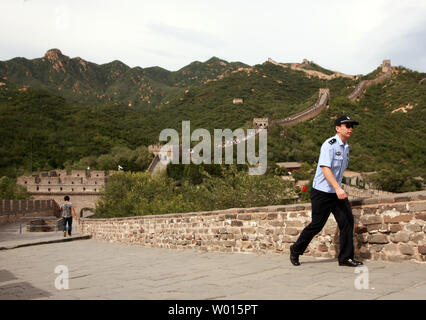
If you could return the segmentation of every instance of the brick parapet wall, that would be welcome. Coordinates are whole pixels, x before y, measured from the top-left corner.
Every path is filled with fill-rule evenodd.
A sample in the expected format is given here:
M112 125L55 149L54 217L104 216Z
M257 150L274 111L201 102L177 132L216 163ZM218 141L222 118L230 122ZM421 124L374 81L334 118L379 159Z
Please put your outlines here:
M0 200L0 225L18 222L21 218L26 217L59 216L59 207L57 203L53 200Z
M95 239L154 247L181 249L193 249L222 252L289 253L289 246L295 242L303 228L311 222L311 204L297 204L293 205L261 207L257 208L240 208L217 211L104 219L80 219L81 233L90 235ZM426 191L414 193L402 194L395 196L351 201L355 220L354 239L356 256L366 259L398 261L409 260L426 261L425 231L426 207ZM338 253L339 232L335 218L331 215L323 230L313 239L305 254L315 256L335 258Z

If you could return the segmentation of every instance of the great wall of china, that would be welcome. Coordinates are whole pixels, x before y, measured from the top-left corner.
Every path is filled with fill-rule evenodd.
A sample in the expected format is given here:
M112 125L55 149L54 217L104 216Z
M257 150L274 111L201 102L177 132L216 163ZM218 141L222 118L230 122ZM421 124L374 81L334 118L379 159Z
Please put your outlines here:
M311 119L315 117L327 107L327 103L330 98L330 91L327 87L323 89L319 89L319 97L315 104L299 113L283 119L272 120L271 122L279 124L283 126L293 124ZM382 64L382 69L381 74L372 80L364 80L360 82L352 92L352 93L347 96L351 101L354 101L362 95L368 87L385 81L392 76L393 72L390 60L384 60ZM321 79L331 80L338 77L344 77L356 80L358 77L351 76L336 72L331 75L327 75L318 71L304 69L300 66L307 65L307 60L302 64L291 64L291 69L307 73L309 77L313 76L318 77ZM268 62L288 69L288 66L276 62L269 57Z
M300 122L305 121L312 118L316 116L320 113L327 107L327 103L330 98L330 91L327 87L326 89L319 89L319 96L317 101L314 105L307 109L303 110L303 111L292 116L288 117L284 119L272 120L271 123L276 123L283 126Z
M328 80L332 80L336 78L341 77L348 78L354 80L358 79L359 76L353 76L338 72L333 72L333 74L329 75L319 71L303 68L310 65L310 63L308 60L304 59L302 64L296 63L291 63L289 68L296 71L300 71L305 73L310 77L317 77L321 79ZM288 65L279 63L270 58L268 58L268 62L273 64L284 68L288 68Z
M291 205L250 208L237 208L207 212L178 213L107 219L80 219L80 226L82 233L95 239L151 247L196 250L217 252L268 253L288 254L290 245L294 243L305 226L310 223L311 205L304 203ZM426 262L426 247L424 241L426 230L426 191L418 192L379 197L368 199L355 199L351 201L355 224L354 233L355 255L365 259L395 261L413 260ZM335 219L331 215L322 231L314 238L305 254L313 256L335 258L338 252L339 232Z
M320 114L328 105L327 104L330 98L330 88L320 88L319 91L318 98L314 105L298 113L283 119L254 118L253 121L254 128L268 128L269 123L276 123L282 126L290 125L308 120L313 118ZM362 95L369 86L377 84L387 80L392 76L392 68L390 60L383 60L381 74L373 80L364 80L360 82L348 97L352 101L354 101ZM304 72L310 77L318 77L321 79L331 80L340 77L348 78L356 80L361 76L353 76L344 74L339 72L334 72L331 76L318 71L303 68L311 63L305 59L302 64L293 63L289 66L293 70ZM154 158L149 166L148 171L153 175L168 167L164 162L160 161L160 153L161 145L153 145L149 147L149 151L154 154ZM284 68L288 68L288 66L277 62L270 58L269 57L268 62ZM239 98L234 98L233 104L237 99L239 103L243 103L243 99ZM168 155L163 155L166 159L170 160L171 157L169 153Z
M19 177L17 183L26 187L28 191L35 199L43 199L47 196L52 200L52 196L56 201L61 202L64 195L68 194L72 195L75 202L80 204L77 209L82 216L83 214L81 210L93 208L96 201L99 196L99 190L105 182L105 173L102 171L94 171L88 172L84 170L73 170L69 176L65 170L57 170L46 173L26 177ZM267 129L270 122L284 126L308 120L314 118L325 109L330 98L330 92L329 88L321 88L316 103L310 107L296 114L283 119L270 120L267 118L253 118L253 124L255 128ZM348 97L349 99L353 101L359 98L369 86L377 84L389 79L392 75L392 68L390 60L384 60L382 64L382 71L380 75L373 80L362 80ZM329 80L339 77L344 77L352 79L357 79L357 77L335 72L331 76L318 71L303 68L311 63L305 59L302 64L294 63L290 65L291 69L304 72L310 77L316 77ZM164 162L160 161L160 156L171 159L170 151L167 155L160 155L161 145L153 145L149 147L149 152L154 154L154 158L150 164L147 171L153 175L159 172L168 166ZM268 62L287 69L288 65L277 63L269 57ZM231 143L239 143L244 141L233 142Z
M392 77L392 73L393 73L391 65L390 60L384 60L382 66L382 72L379 76L372 80L365 80L361 81L355 89L348 97L351 101L355 101L357 99L362 95L369 86L377 84L383 82Z
M57 204L61 204L65 195L69 195L78 215L82 217L92 214L94 210L96 202L100 195L101 190L105 184L108 176L113 174L115 171L110 171L107 176L104 171L94 170L72 170L69 175L66 170L51 170L53 171L43 172L39 174L18 177L17 184L26 187L33 200L37 201L47 199L54 200Z
M85 210L93 209L108 175L104 171L74 170L69 174L64 170L56 170L35 175L18 177L17 183L26 187L34 199L30 200L0 200L0 224L15 223L24 218L58 216L58 203L62 203L64 195L70 195L81 218L76 225L82 234L89 235L95 239L152 247L209 251L216 252L270 253L288 254L290 245L295 241L304 227L310 222L311 206L305 203L283 206L272 206L257 208L236 208L211 212L173 213L165 215L146 216L106 219L88 219L89 215L85 215ZM355 196L364 197L351 200L355 220L354 237L356 255L365 259L393 261L426 261L426 248L424 240L426 231L426 191L402 194L382 194L371 197L356 193L348 186L344 187ZM339 231L335 219L331 216L325 227L312 241L306 253L312 256L335 258L338 252ZM282 125L286 125L307 120L319 114L326 106L330 96L329 88L320 89L318 100L312 107L285 119L271 121ZM368 86L384 81L392 75L390 62L383 65L382 74L373 80L362 81L348 97L352 101L360 97ZM253 125L257 128L268 128L269 118L254 118ZM156 163L161 163L158 152L161 146L150 146L149 151L155 154ZM159 170L153 161L147 171L154 173Z

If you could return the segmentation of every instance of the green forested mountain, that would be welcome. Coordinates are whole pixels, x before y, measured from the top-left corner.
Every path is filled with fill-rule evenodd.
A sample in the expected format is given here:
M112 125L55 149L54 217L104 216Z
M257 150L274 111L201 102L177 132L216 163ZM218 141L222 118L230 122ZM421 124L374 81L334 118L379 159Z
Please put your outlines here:
M229 63L214 57L204 63L195 62L175 72L170 71L157 67L143 69L139 67L131 68L118 60L100 65L83 60L79 57L71 58L63 54L57 49L52 49L47 51L44 57L30 60L23 58L15 58L8 61L0 61L0 75L21 86L28 86L45 89L51 93L59 95L76 104L122 104L139 109L145 108L150 109L162 102L166 103L168 99L189 86L202 84L245 65L241 63Z
M375 78L380 72L379 68L357 80L339 78L329 81L307 76L304 72L284 68L268 62L253 66L226 62L215 57L205 62L195 62L175 72L156 67L148 68L131 68L118 61L99 65L76 58L71 59L60 54L59 50L49 50L44 58L31 60L17 58L0 63L0 135L2 142L0 146L0 175L16 176L29 171L32 163L33 171L89 164L93 167L106 168L119 159L128 161L127 170L143 170L150 161L145 147L158 142L159 133L166 128L175 128L180 133L182 120L191 120L191 130L200 129L251 127L253 117L284 118L309 107L318 99L318 88L330 88L331 98L328 108L315 118L295 125L282 127L273 124L268 132L268 158L269 162L300 161L315 165L321 143L328 137L334 134L332 124L337 115L345 113L361 122L351 140L351 153L350 170L375 171L382 169L401 171L406 170L413 176L419 175L426 177L425 155L426 85L426 74L398 67L390 80L368 88L358 101L352 102L345 98L361 80ZM233 104L233 98L244 98L244 104ZM328 71L312 63L312 69Z

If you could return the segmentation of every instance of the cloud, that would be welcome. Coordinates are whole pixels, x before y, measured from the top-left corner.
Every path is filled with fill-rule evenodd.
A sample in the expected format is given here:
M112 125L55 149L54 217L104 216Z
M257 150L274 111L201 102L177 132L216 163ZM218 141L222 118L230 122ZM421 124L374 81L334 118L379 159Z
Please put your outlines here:
M160 39L166 41L173 39L184 44L197 45L201 47L212 48L216 48L219 46L226 45L227 42L225 40L215 36L212 34L195 29L191 28L186 28L175 26L168 25L163 23L151 23L147 25L148 30L154 35L161 37Z
M393 39L387 43L388 48L385 51L389 57L392 57L392 65L401 65L415 70L420 71L426 72L426 26L423 25L418 28L411 30L397 38Z
M320 1L302 0L297 2L266 0L260 2L236 0L219 0L212 2L196 0L120 1L92 1L32 0L28 1L2 0L0 4L0 12L8 12L0 20L0 61L19 56L30 58L41 57L49 48L60 48L64 54L80 57L100 64L118 59L130 66L146 67L156 65L171 70L176 70L195 60L203 61L214 56L230 61L240 61L251 65L264 62L269 57L281 62L298 62L305 58L312 60L326 68L351 74L368 73L378 67L384 58L419 71L426 71L423 55L424 51L426 5L425 1L360 0L356 2L341 0Z

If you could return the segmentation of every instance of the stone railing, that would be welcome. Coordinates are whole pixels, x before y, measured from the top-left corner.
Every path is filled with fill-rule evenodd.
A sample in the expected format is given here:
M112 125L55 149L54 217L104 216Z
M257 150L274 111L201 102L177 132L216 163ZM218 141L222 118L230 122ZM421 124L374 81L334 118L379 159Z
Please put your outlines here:
M397 195L394 193L375 189L369 188L371 189L362 189L352 186L346 184L342 184L342 186L345 191L350 196L358 198L367 198L383 196L388 196Z
M296 205L273 206L254 208L241 208L207 212L143 216L123 218L101 219L79 219L82 234L90 235L95 239L154 247L181 249L195 249L207 251L230 252L245 252L264 253L268 252L289 253L289 246L295 242L303 228L311 222L311 204L294 204ZM400 194L390 197L383 197L368 199L356 199L351 201L355 221L354 238L356 256L367 259L399 261L413 259L419 261L426 261L426 247L424 242L426 229L426 191L412 193ZM335 218L331 215L323 230L314 238L305 254L309 255L335 258L338 253L339 232Z
M17 222L22 218L29 217L59 216L59 207L57 203L53 200L0 200L0 225Z

